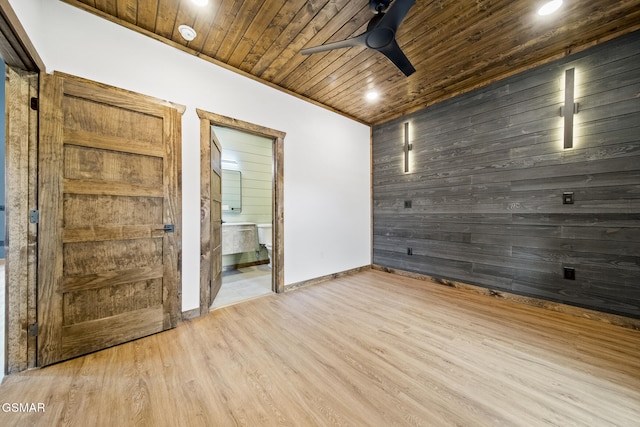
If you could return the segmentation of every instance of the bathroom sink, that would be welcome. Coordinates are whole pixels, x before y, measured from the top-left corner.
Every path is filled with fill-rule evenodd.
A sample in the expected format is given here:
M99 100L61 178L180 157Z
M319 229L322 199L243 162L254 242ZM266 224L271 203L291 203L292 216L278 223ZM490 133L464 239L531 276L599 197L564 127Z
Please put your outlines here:
M222 223L222 254L224 255L248 252L252 252L258 250L258 243L257 228L255 223L247 222Z

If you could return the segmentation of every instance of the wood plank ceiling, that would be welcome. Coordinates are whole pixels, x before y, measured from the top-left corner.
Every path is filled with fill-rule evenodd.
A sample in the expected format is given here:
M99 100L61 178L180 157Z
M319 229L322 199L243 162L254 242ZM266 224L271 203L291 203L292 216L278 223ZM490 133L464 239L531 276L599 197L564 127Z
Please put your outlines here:
M325 106L367 124L376 124L415 110L627 33L640 29L640 0L565 0L560 10L552 16L541 17L535 12L546 0L418 0L408 13L396 36L399 44L418 71L407 78L381 54L361 47L350 48L304 56L299 53L302 48L345 39L362 33L373 16L366 0L211 0L204 6L197 6L190 0L62 0L68 3L170 44L205 59L239 71L254 78ZM197 37L188 43L179 35L178 26L185 23L195 29ZM379 92L380 98L374 102L365 100L365 93L372 89Z

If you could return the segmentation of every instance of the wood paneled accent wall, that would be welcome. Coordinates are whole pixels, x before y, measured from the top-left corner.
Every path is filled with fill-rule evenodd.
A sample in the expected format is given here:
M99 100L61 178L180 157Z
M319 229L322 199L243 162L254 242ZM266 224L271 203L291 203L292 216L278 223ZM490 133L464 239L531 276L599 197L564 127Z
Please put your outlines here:
M373 128L373 264L631 317L640 318L640 31L555 62L520 74ZM559 112L564 98L564 72L575 67L576 79L575 101L580 105L574 120L574 149L562 149L563 122ZM409 122L409 141L414 147L409 153L409 173L404 172L404 122ZM573 192L575 204L563 204L563 192ZM564 279L564 267L575 268L575 280Z

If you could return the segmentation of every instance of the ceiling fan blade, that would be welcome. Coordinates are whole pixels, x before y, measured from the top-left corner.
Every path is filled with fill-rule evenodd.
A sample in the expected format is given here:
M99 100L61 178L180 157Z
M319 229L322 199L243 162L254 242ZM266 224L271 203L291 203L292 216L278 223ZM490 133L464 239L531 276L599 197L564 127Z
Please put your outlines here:
M385 27L394 29L394 31L398 29L404 18L410 9L415 3L416 0L394 0L388 11L384 15L380 20L377 25L377 27Z
M306 55L337 49L359 46L366 46L366 36L367 32L360 35L349 39L326 44L314 47L306 48L300 51L301 54Z
M392 62L408 77L416 71L411 63L395 40L393 40L390 44L384 47L377 50L386 56Z

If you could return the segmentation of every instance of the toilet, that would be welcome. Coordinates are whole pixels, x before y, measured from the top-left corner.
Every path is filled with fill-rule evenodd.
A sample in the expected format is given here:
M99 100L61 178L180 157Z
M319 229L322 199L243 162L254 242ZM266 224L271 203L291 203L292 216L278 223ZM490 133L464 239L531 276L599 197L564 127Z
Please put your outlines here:
M269 260L269 267L272 267L272 224L268 223L263 224L257 224L258 234L258 240L259 244L267 249Z

